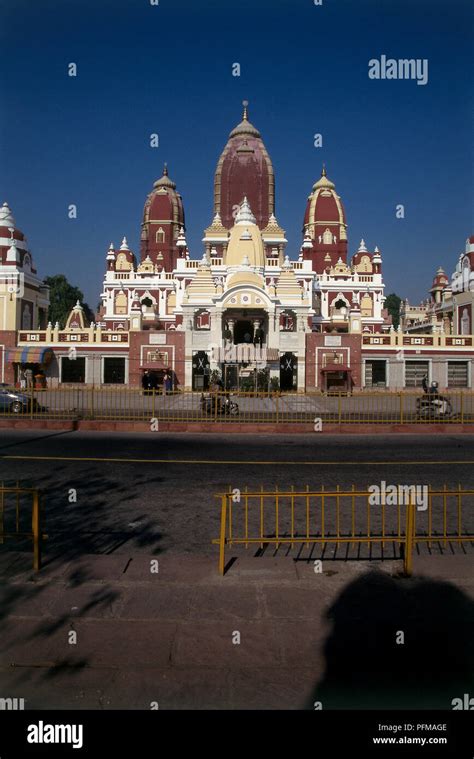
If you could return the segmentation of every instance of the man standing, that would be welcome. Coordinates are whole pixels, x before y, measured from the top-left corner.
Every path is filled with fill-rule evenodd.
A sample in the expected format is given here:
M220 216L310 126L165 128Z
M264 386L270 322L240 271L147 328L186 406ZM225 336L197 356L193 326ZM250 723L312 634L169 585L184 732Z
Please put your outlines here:
M25 371L24 374L25 375L26 387L29 389L33 387L33 372L29 366Z

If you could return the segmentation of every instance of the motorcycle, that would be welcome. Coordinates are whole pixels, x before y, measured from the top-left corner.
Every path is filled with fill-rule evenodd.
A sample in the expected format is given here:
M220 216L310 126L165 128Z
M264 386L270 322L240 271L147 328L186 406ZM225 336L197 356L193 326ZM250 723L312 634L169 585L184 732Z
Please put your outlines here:
M201 394L200 405L201 411L209 415L214 415L215 413L223 415L239 415L239 408L238 404L230 399L229 395L226 395L221 398L214 396Z
M428 387L424 380L423 386L425 394L416 400L416 413L418 419L432 419L449 418L453 415L452 405L450 399L442 395L438 391L438 383L434 382Z

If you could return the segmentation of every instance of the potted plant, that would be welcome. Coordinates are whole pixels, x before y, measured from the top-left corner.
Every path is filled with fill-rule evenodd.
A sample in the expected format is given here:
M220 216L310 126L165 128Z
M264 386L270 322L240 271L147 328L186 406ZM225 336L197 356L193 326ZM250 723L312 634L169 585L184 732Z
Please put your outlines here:
M279 393L279 381L277 377L274 376L270 378L270 392L273 393Z

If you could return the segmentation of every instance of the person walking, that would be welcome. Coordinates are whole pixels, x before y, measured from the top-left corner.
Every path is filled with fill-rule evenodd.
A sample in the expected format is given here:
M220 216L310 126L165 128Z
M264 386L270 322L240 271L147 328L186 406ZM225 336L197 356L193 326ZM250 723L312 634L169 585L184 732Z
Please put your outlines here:
M166 395L167 394L168 376L167 372L165 371L162 382L162 391L163 395Z
M166 393L172 393L173 388L173 384L172 375L170 370L167 370L166 377Z
M26 381L25 374L22 368L20 368L18 377L19 375L20 388L24 390L26 387Z

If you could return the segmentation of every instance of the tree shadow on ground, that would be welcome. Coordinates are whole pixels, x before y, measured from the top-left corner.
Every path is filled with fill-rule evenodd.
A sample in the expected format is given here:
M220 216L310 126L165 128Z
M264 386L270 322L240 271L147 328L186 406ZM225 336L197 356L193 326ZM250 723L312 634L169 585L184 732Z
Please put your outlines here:
M22 480L21 487L37 487L42 490L43 530L48 536L43 545L44 554L43 569L37 574L32 569L33 552L30 540L17 541L9 540L0 546L0 634L14 623L18 628L21 639L21 623L14 618L20 616L25 605L40 609L43 595L53 582L74 590L97 579L87 564L87 557L93 555L108 555L125 546L126 550L122 555L124 569L131 555L142 553L148 557L162 554L163 531L157 529L156 518L145 511L141 504L139 513L133 502L143 485L158 485L163 479L159 477L145 477L135 474L124 483L118 483L94 469L75 483L66 469L38 476L34 483ZM118 594L108 584L97 590L91 585L88 597L81 596L82 605L74 612L44 617L28 639L50 637L74 618L99 612L117 600ZM21 527L26 531L31 531L31 502L21 507ZM77 503L68 503L68 489L77 487L79 495ZM13 499L9 516L15 521L15 503ZM117 579L121 578L121 569L117 568Z
M137 507L134 502L145 486L157 486L164 480L160 477L145 477L135 474L125 482L118 482L107 476L96 466L84 473L71 475L67 470L59 470L53 473L40 475L31 482L23 480L19 483L21 487L35 487L41 490L42 531L49 536L43 545L43 566L59 558L66 560L76 559L86 554L110 554L127 544L131 551L148 548L152 556L162 552L163 532L157 528L156 519L145 511L142 504ZM9 551L24 551L32 557L32 542L18 543L10 539L1 549L2 553ZM31 530L31 504L25 500L21 510L24 531ZM13 485L17 483L11 481L4 484Z
M315 702L320 702L323 709L452 709L452 700L474 691L474 603L469 597L449 582L421 579L396 578L377 572L370 572L349 583L326 613L326 619L333 626L324 646L326 669L322 680L316 685L307 708L315 709Z

